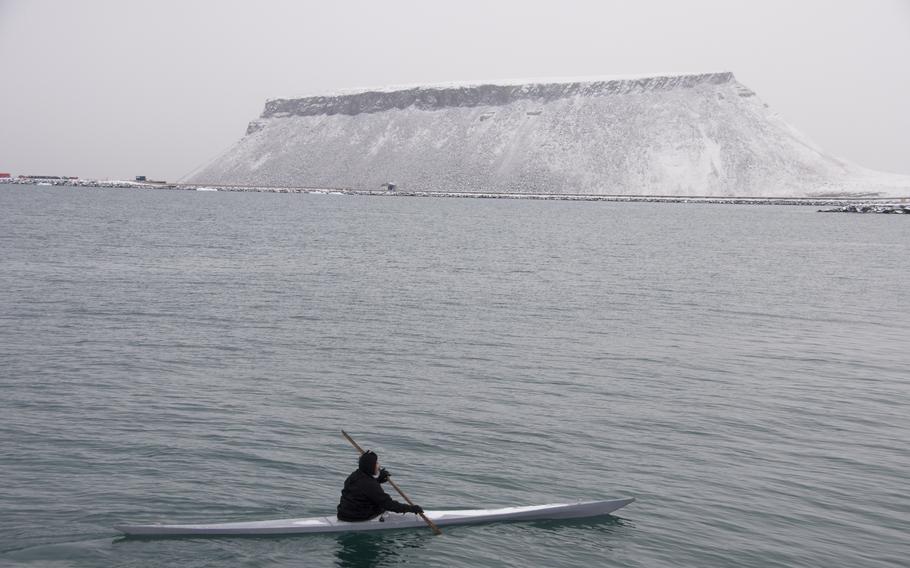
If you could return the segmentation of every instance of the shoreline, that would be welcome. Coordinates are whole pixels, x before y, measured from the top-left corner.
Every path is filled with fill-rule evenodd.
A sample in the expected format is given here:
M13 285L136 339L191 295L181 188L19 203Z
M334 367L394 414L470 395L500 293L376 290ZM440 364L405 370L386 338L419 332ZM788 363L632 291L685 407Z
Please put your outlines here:
M695 196L633 195L548 194L536 193L501 193L470 191L440 191L366 190L347 188L296 187L167 183L154 183L129 181L73 180L28 180L11 179L0 180L0 184L69 187L73 188L84 187L123 189L152 189L190 191L281 193L399 197L548 200L557 201L590 201L656 203L687 203L753 205L839 206L845 209L851 205L901 206L910 202L910 197L839 196L809 197L741 197Z

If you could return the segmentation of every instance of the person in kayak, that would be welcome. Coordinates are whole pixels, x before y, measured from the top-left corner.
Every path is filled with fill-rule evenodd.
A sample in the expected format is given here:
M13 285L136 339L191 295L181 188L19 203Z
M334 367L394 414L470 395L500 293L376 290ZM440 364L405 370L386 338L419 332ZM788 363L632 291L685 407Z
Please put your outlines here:
M338 520L353 522L364 521L374 518L386 511L401 513L423 513L423 509L419 506L406 504L395 501L379 485L388 481L389 475L388 471L380 467L377 454L369 450L361 454L358 465L358 469L351 473L345 481L337 511Z

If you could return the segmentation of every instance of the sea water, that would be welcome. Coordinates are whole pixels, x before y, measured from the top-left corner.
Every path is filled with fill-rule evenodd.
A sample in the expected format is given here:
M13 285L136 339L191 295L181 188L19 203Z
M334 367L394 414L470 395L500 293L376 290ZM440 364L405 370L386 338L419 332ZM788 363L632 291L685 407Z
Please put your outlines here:
M491 200L0 186L0 564L32 566L586 566L900 566L910 557L910 353L910 220L901 216L823 215L808 207ZM411 499L427 508L479 508L633 496L639 500L612 516L587 520L452 527L436 538L427 530L356 535L156 540L121 539L112 525L127 522L209 522L331 515L344 479L355 467L356 455L339 430L373 449Z

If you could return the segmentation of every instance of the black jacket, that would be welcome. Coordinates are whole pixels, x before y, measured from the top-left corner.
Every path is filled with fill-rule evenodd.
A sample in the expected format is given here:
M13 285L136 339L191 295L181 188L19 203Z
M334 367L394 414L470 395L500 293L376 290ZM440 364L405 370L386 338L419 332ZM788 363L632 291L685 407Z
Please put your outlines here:
M377 516L386 511L401 513L410 512L412 508L408 505L393 500L381 487L377 479L358 469L351 474L345 481L337 511L338 519L344 521L364 521Z

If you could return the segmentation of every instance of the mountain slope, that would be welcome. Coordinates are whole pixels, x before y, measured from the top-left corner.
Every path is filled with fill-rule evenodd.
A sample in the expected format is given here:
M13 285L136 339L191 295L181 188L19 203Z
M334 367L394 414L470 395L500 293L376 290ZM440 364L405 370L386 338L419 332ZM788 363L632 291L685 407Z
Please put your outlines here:
M826 154L789 125L729 73L542 82L412 87L268 101L261 117L250 124L246 136L219 158L187 177L193 183L374 189L391 180L403 189L417 191L468 191L567 194L736 196L910 195L910 177L873 172Z

